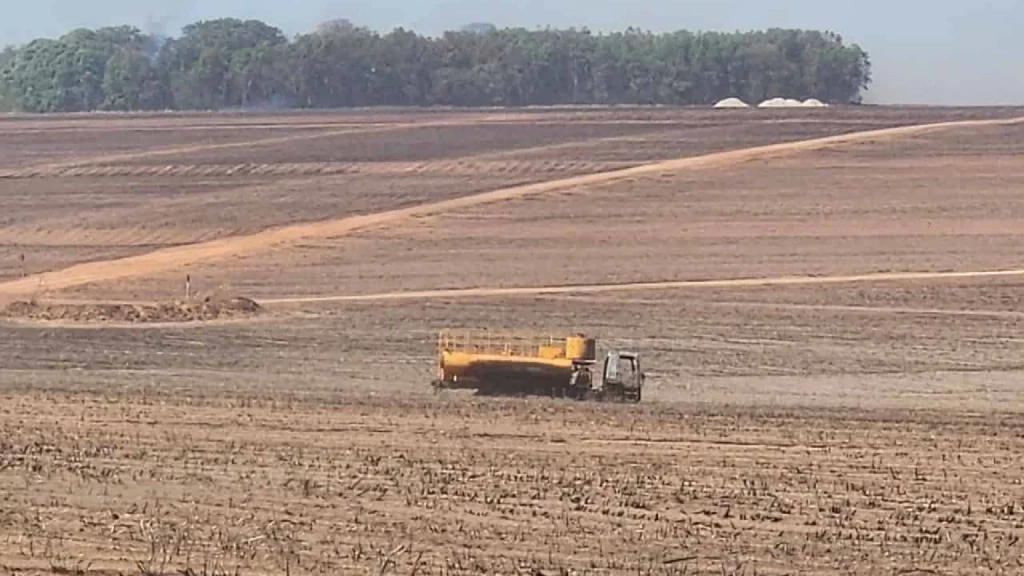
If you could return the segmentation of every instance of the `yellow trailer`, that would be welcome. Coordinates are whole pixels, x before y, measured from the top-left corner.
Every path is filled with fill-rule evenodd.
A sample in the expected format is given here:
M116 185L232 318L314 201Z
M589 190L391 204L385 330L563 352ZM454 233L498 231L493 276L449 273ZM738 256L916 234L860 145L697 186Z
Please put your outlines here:
M472 389L481 394L527 395L547 395L559 397L607 399L637 402L640 398L644 376L640 369L638 354L610 351L606 357L601 385L596 388L593 367L597 364L596 340L581 334L566 336L541 336L529 334L501 333L484 330L472 331L458 331L444 330L438 334L438 354L437 377L432 385L440 389Z

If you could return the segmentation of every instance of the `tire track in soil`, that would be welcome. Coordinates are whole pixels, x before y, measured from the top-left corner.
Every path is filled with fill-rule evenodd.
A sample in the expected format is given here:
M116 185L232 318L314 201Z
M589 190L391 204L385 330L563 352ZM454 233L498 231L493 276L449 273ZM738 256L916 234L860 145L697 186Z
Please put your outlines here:
M634 134L582 139L530 147L495 151L454 159L411 162L342 162L207 164L133 165L114 162L179 153L237 147L240 143L229 143L193 146L186 150L180 147L159 149L126 154L119 158L107 157L0 170L0 179L62 178L75 177L125 177L242 176L246 175L280 177L402 173L409 174L436 172L476 175L485 170L511 170L517 173L531 171L545 173L557 172L547 164L575 164L564 169L597 171L645 164L643 160L614 162L608 161L593 161L515 160L516 156L525 153L536 153L624 142L635 145L645 143L645 137L662 132L659 128ZM286 136L245 142L250 145L276 144L281 139L309 139L353 133L368 133L382 131L389 126L376 125L372 128L358 127L343 131ZM486 118L476 123L496 124L519 120L518 116L500 119ZM708 127L702 126L694 129L735 127L739 122L728 122ZM435 125L421 124L415 126L445 126L449 124L440 123ZM761 121L750 124L767 124L771 121ZM411 126L394 125L396 129Z
M277 137L240 143L228 143L159 149L125 154L118 158L112 156L55 164L31 166L0 170L0 179L65 178L84 177L96 178L119 177L184 177L191 176L214 177L251 176L290 177L343 175L441 173L463 175L475 175L485 172L537 173L544 174L566 171L595 172L644 164L656 159L637 159L625 161L589 161L579 160L559 161L536 159L514 159L524 153L534 154L567 149L596 147L616 143L626 143L633 147L659 145L648 140L651 134L673 135L673 131L654 130L632 134L575 140L531 147L497 151L453 159L400 162L319 162L208 164L197 163L158 165L115 164L119 161L204 150L238 147L243 144L260 145L294 139L309 139L353 133L381 132L389 126L374 125L370 127L349 126L347 130ZM747 125L826 124L869 124L863 121L833 121L806 119L753 120ZM725 122L718 124L690 128L683 131L737 127L738 122ZM534 122L535 125L560 124L565 122ZM486 123L499 124L505 120L490 119ZM669 121L643 123L672 125ZM607 124L629 123L616 121Z
M261 305L278 305L312 303L442 299L587 294L682 289L733 288L859 283L874 282L899 282L933 280L1024 276L1024 268L1001 270L950 272L912 272L825 276L794 276L707 280L687 280L581 285L558 285L529 287L444 289L355 295L288 297L258 300ZM911 309L832 306L837 309L893 311L924 313L947 313L960 311L945 311L937 309ZM830 306L806 306L810 309L828 309ZM800 306L783 304L763 306L791 307ZM963 311L966 316L972 311Z
M961 316L966 317L989 318L1024 319L1024 312L1020 312L1004 310L977 310L907 307L812 304L801 304L758 302L727 302L715 302L713 305L754 308L818 312L844 312L873 314L933 316Z
M505 116L484 115L478 117L391 124L378 124L365 127L347 127L342 129L277 136L245 141L210 144L196 144L153 149L134 152L113 154L4 170L0 170L0 179L25 178L60 176L67 171L84 167L172 155L218 150L290 143L345 135L379 133L416 128L445 127L492 122L496 119L504 121L510 118Z
M257 176L288 177L346 175L408 175L438 173L454 175L478 175L482 173L551 174L570 170L592 172L621 168L638 164L633 162L534 160L475 160L470 157L466 159L412 162L321 162L258 164L201 164L141 165L90 165L40 169L30 168L0 173L0 178L23 179L42 177L53 178L88 177L92 178L125 177L225 177L250 175Z
M762 146L646 164L613 171L571 177L501 189L442 201L364 215L277 227L249 235L226 237L211 241L167 248L129 257L78 264L63 269L0 283L0 297L37 293L41 284L48 290L60 290L98 282L145 276L264 250L305 240L340 237L353 232L409 219L440 215L456 210L588 186L602 186L625 180L668 172L722 168L754 160L769 159L801 152L821 150L831 146L904 137L939 130L968 127L1024 124L1022 117L1014 119L959 121L906 126L852 133L815 139ZM529 294L580 291L580 287L554 287L550 288L486 289L482 295ZM693 282L671 282L667 283L643 283L614 287L590 286L591 290L635 289L642 286L662 287L685 286ZM723 286L762 285L765 280L730 280ZM836 282L834 278L801 279L788 282L815 283ZM915 273L890 275L889 279L911 279ZM943 277L930 274L916 273L919 278Z

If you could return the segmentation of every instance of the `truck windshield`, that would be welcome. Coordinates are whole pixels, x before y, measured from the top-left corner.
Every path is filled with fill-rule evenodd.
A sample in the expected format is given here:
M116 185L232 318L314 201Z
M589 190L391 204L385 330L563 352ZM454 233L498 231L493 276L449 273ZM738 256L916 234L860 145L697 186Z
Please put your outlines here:
M605 380L612 381L631 380L636 372L636 364L634 358L615 355L610 358L605 373Z
M621 366L620 371L626 379L632 380L635 372L635 362L633 358L626 358L620 357L619 361Z

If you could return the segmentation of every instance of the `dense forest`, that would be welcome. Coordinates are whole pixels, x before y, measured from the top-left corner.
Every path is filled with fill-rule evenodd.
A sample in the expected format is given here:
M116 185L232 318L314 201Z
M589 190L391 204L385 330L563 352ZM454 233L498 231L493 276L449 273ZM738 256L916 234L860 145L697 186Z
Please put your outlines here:
M858 102L870 82L870 62L866 51L831 32L774 29L763 31L727 33L681 31L662 35L631 29L619 33L595 34L585 29L553 30L500 29L480 23L430 38L400 28L384 35L342 20L323 23L315 31L289 39L277 28L254 20L220 19L187 25L177 39L149 36L129 26L74 30L58 39L41 39L0 51L0 109L34 112L68 112L98 110L232 109L237 108L330 108L383 105L513 106L567 104L706 104L734 96L754 103L770 97L815 98L832 103Z

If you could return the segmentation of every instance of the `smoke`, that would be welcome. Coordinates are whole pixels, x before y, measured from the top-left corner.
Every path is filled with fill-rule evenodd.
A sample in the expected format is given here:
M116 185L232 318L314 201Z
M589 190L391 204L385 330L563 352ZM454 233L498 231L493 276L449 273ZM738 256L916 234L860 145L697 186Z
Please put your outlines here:
M144 34L151 38L152 44L152 58L156 56L167 42L173 38L179 31L179 27L188 21L195 5L195 0L176 0L160 6L160 11L148 13L144 18L141 29Z
M151 62L155 61L166 43L171 39L170 28L171 14L167 13L158 15L150 13L145 18L141 30L148 38L147 47L147 54Z
M265 99L253 100L244 105L238 106L230 106L219 108L218 111L223 112L265 112L287 110L298 108L298 99L291 95L279 94L275 94Z
M460 29L460 31L483 34L493 32L497 29L494 24L487 22L471 22Z
M245 111L271 111L286 110L295 108L298 103L297 99L289 95L279 94L274 94L265 100L252 102L241 108Z

